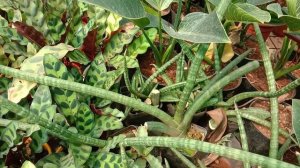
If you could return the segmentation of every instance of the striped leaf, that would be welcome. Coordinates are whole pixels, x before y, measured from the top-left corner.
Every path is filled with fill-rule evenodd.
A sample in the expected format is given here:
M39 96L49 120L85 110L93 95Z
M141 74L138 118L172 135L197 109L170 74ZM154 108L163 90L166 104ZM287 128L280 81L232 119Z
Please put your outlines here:
M40 85L34 95L33 100L30 107L30 111L35 114L40 116L45 119L52 121L54 115L56 111L56 106L52 105L52 100L49 88L48 86ZM48 136L47 132L43 129L41 129L31 135L32 141L30 145L33 150L33 151L38 152L36 153L42 152L42 145L48 141Z
M143 54L147 51L150 46L150 45L147 40L144 34L142 35L136 39L128 46L127 51L127 55L133 58L136 58L138 54ZM152 42L154 41L157 34L157 29L155 28L151 28L145 31L145 32L149 38Z
M100 44L103 39L103 37L106 31L107 23L107 19L109 15L109 12L108 12L102 8L96 6L90 5L88 5L88 10L87 12L89 17L94 20L95 23L93 29L97 28L97 39L96 46L100 45Z
M139 28L136 26L132 27L134 28L129 29L124 32L120 32L111 37L111 38L108 44L106 46L103 55L106 60L110 60L112 58L117 54L121 53L122 52L125 45L130 43L133 39L134 35L138 32Z
M124 58L126 57L127 64L127 68L134 68L139 67L139 65L137 59L133 58L129 56L118 55L114 57L109 61L109 64L116 68L117 70L118 68L125 69L122 67L126 66L124 64Z
M14 142L17 137L16 130L17 132L17 126L12 120L9 125L5 128L2 130L0 129L1 134L0 138L3 143L1 143L0 150L0 158L3 158L4 155L8 154L8 153L10 149L14 144Z
M61 111L67 118L70 117L72 118L77 113L79 106L79 102L78 102L76 93L71 91L58 88L54 87L51 87L51 92L54 99L56 103ZM44 58L44 66L46 75L52 77L58 78L70 81L74 81L74 77L69 73L65 65L52 55L46 55Z
M90 156L92 149L92 147L87 145L77 144L69 144L69 147L72 152L75 162L76 167L80 167L87 161Z
M87 104L83 103L80 104L76 118L76 127L79 133L82 134L89 134L92 130L93 129L95 124L94 119L94 115L90 108Z
M40 0L21 0L23 1L19 1L20 8L26 16L26 24L34 27L35 29L44 34L45 38L47 36L48 32L48 28L46 20L44 13L45 12L44 9L43 2Z
M106 74L107 70L105 64L104 60L103 62L103 57L102 55L98 55L93 61L91 64L89 69L88 70L87 74L85 78L85 83L92 86L95 86L97 82L101 80L101 79L105 80L106 78Z

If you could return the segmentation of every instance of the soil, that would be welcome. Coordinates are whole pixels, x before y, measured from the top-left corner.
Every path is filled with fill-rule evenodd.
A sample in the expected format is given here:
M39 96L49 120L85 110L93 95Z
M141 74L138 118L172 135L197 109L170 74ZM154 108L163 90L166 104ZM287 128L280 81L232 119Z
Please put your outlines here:
M288 104L279 104L279 124L280 128L281 128L287 131L287 132L291 132L292 128L292 107ZM257 100L254 102L249 106L254 107L255 107L267 110L268 111L270 111L270 105L269 101L261 100ZM254 125L258 131L259 130L265 137L270 138L271 134L271 132L269 128L259 125L254 123ZM279 143L282 144L284 143L286 139L282 136L280 136L279 139Z
M251 73L246 74L246 78L251 86L253 86L256 90L261 91L268 91L267 78L266 80L265 70L263 66L260 67L254 71L250 72ZM285 77L279 78L281 79L276 80L276 86L277 90L282 88L289 84L291 81L291 80ZM292 99L295 95L296 94L296 90L292 90L292 91L278 97L279 102L283 102L283 101Z
M154 73L156 72L156 69L154 65L155 65L155 61L153 52L148 51L147 53L143 55L138 57L138 59L141 71L144 76L148 78L149 77ZM175 83L176 77L176 63L174 63L166 69L166 73ZM166 83L161 76L157 76L157 81L154 81L160 83L158 84L166 85Z

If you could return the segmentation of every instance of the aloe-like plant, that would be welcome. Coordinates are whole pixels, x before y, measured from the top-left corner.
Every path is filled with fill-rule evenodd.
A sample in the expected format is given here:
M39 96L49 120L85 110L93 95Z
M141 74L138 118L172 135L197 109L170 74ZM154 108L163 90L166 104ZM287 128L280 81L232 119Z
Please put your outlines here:
M206 1L207 12L189 12L191 1L184 2L180 0L176 1L178 7L173 21L165 21L160 12L170 7L172 0L116 0L112 2L105 0L86 0L76 1L62 0L44 1L40 0L28 1L0 1L0 122L0 165L5 166L5 158L13 148L17 150L22 146L31 152L25 153L22 167L147 167L170 167L169 158L160 159L156 151L158 147L169 148L180 161L188 167L204 166L190 160L199 151L242 161L245 167L258 165L265 167L297 167L277 159L278 145L278 136L291 137L290 133L278 128L277 96L281 95L300 85L300 81L296 80L281 90L274 90L274 75L257 23L270 21L269 13L258 8L254 2L239 2L228 0L214 0ZM254 22L267 73L270 92L243 92L224 102L220 92L229 83L258 68L260 63L254 60L232 71L251 51L247 51L229 62L226 67L221 68L219 54L224 48L223 43L230 42L225 25L236 21ZM236 116L242 143L242 150L226 147L223 143L215 144L190 137L188 132L192 126L194 115L200 115L205 107L221 107L225 115ZM270 158L249 152L243 118L271 128L272 132ZM254 108L240 109L234 104L244 99L257 96L271 98L271 115L260 109ZM153 52L156 71L146 80L139 68L138 56L142 59L145 52ZM212 77L206 75L201 65L204 61L215 66L217 74ZM124 128L135 115L146 115L143 125L137 124ZM176 79L171 81L165 70L176 63ZM210 43L216 43L214 60L207 58L206 54ZM159 75L166 81L166 86L161 86L155 83ZM172 102L173 113L164 109L165 102ZM186 16L181 20L182 9L185 4L189 8ZM169 39L169 47L164 47L163 38ZM53 140L60 146L55 150L51 144ZM47 156L41 154L43 150L48 152ZM178 53L174 54L177 46L179 47ZM271 122L265 120L271 116ZM40 154L43 158L37 159ZM293 106L298 107L296 102Z

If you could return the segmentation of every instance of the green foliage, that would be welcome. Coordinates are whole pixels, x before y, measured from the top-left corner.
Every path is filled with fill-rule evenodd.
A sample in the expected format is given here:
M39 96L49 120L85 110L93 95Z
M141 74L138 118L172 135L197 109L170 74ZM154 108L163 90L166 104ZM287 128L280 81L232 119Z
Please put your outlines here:
M94 115L90 108L87 104L83 103L81 103L79 107L78 112L76 118L76 127L79 133L84 134L89 134L92 130L94 127L95 123L94 119Z
M77 99L77 94L74 92L54 87L52 87L51 90L52 95L58 107L61 111L66 117L71 119L74 120L74 118L77 113L79 107L79 103ZM44 66L46 75L49 76L66 80L70 81L74 81L74 77L70 74L64 64L62 63L52 55L46 55L44 58Z
M126 167L122 161L122 159L121 155L116 154L108 152L101 152L93 154L93 159L89 160L89 164L88 162L89 167L97 167L117 168L121 168Z
M129 28L124 32L120 32L113 36L111 38L109 42L105 47L105 49L103 53L104 58L108 61L108 60L112 59L115 55L121 53L123 50L125 45L129 44L133 39L135 34L138 32L139 28L136 26L132 27L134 28Z
M294 99L292 101L292 121L293 129L297 139L298 143L300 143L300 132L299 128L300 116L300 100Z
M228 43L229 39L217 15L218 14L214 12L210 14L208 14L197 12L199 13L192 13L187 15L182 21L179 26L179 27L178 31L174 30L170 24L166 22L163 22L163 27L166 32L171 36L177 39L185 40L196 43ZM207 25L205 26L200 26L202 25ZM211 24L206 24L206 23L210 23Z
M136 55L144 54L150 46L150 45L147 40L144 34L143 34L133 41L127 48L127 55L132 58L136 58L138 56ZM157 34L157 29L153 28L151 28L145 31L145 32L147 36L148 36L152 43L155 39ZM130 64L130 62L127 58L127 64Z

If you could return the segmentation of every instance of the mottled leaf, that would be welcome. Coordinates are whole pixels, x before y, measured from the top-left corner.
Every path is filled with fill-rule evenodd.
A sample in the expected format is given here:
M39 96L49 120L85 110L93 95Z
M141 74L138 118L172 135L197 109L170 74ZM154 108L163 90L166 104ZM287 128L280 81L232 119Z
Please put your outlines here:
M64 44L59 44L55 46L46 46L41 49L37 54L31 57L26 59L21 65L20 71L21 70L26 72L35 73L40 75L44 75L45 71L44 72L43 60L44 56L48 54L52 54L54 56L58 59L60 59L65 56L68 51L72 51L74 48ZM27 96L30 90L36 86L36 83L30 82L29 82L25 80L14 79L12 85L9 89L8 94L8 99L13 102L17 103L23 98Z

